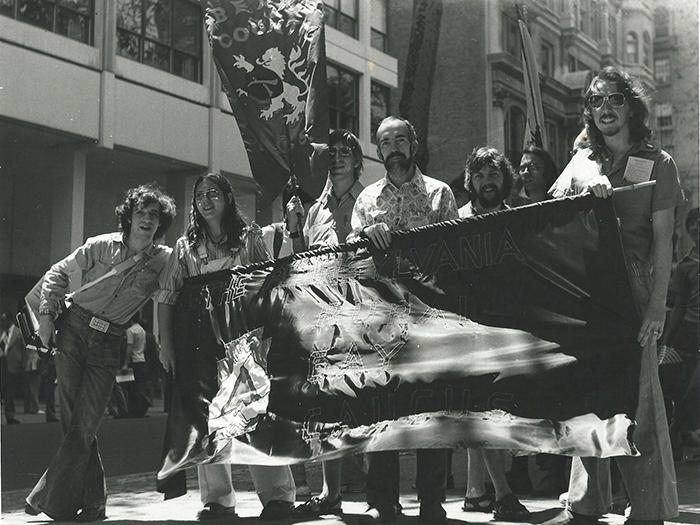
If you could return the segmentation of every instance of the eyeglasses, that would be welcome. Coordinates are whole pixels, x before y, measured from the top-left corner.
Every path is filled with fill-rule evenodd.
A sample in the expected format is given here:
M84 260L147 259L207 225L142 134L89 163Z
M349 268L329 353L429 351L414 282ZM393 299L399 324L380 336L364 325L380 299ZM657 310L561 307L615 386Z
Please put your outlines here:
M215 189L210 189L205 192L195 193L195 203L201 204L206 199L210 201L218 201L222 195L220 191Z
M338 155L342 157L350 157L352 154L352 149L347 146L340 146L338 147L330 147L328 150L330 157L334 157Z
M595 94L591 95L588 99L588 103L592 108L596 109L600 109L605 103L607 101L611 107L622 107L625 103L626 99L623 93L616 92L608 95L603 95Z

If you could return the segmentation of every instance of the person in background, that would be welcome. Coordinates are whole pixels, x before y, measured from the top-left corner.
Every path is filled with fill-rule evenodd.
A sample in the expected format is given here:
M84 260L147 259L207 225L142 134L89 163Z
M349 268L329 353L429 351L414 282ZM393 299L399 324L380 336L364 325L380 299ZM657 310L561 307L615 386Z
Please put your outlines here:
M261 237L260 228L255 224L248 226L237 207L232 186L226 177L217 173L208 173L197 178L194 185L189 221L185 234L178 239L164 273L164 283L162 291L157 295L161 350L161 361L166 371L177 374L175 345L174 308L185 278L270 259ZM231 468L230 464L209 464L197 466L200 495L203 507L197 514L197 520L232 519L237 517L235 510L236 498L232 482ZM290 467L250 465L249 470L263 507L261 518L266 520L283 519L289 517L295 498L295 487Z
M0 315L0 350L2 357L0 364L2 368L2 395L4 402L5 417L8 424L20 424L20 420L16 418L15 403L15 398L22 382L22 376L24 365L25 346L18 328L14 323L13 318L7 311Z
M547 192L557 178L559 172L550 154L542 148L529 144L523 150L517 175L514 180L513 189L507 202L513 207L539 202L549 199Z

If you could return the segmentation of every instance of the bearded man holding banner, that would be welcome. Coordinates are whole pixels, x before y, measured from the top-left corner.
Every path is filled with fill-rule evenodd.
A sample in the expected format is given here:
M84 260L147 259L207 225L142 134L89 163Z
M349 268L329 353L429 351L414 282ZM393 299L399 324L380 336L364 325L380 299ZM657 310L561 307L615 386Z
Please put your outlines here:
M387 250L391 243L392 230L408 229L458 218L457 208L454 196L447 184L423 175L414 161L418 143L415 129L409 121L390 115L381 122L376 134L378 155L385 165L386 173L384 178L364 189L355 203L351 222L353 230L348 239L359 236L370 239L374 247L380 250ZM364 516L366 521L394 522L401 511L399 500L399 465L398 450L370 453L370 462L367 477L367 497L368 509ZM417 465L416 486L420 502L420 519L434 523L446 521L446 514L441 504L445 488L446 455L444 450L436 449L417 450Z
M626 73L613 67L605 67L592 81L586 93L584 110L585 136L580 148L550 190L551 196L558 197L589 192L600 198L613 197L628 269L637 309L642 321L638 336L642 357L639 381L639 393L633 438L642 457L618 457L617 462L632 506L626 524L658 524L679 514L674 465L658 372L656 342L664 329L665 303L671 267L674 210L683 200L676 166L670 155L649 142L651 132L645 123L649 113L641 87ZM569 523L597 523L597 518L608 512L611 504L609 459L591 458L574 458L569 487L568 504L571 514ZM649 182L656 181L637 190L612 193L614 188Z

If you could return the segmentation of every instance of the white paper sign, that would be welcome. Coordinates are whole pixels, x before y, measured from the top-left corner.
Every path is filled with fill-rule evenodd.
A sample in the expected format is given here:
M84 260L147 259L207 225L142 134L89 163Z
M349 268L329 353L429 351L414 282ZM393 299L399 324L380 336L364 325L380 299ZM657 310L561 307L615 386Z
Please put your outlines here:
M637 157L630 156L628 159L623 178L628 181L634 183L649 182L654 165L654 161Z

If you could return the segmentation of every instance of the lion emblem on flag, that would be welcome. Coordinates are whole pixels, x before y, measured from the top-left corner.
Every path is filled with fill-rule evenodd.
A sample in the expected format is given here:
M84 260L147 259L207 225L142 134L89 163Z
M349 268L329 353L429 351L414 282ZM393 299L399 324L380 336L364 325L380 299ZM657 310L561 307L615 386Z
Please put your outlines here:
M290 52L288 62L282 52L277 47L269 48L252 64L242 55L233 55L233 66L245 72L245 87L240 87L235 91L238 96L251 98L255 100L261 108L260 117L266 120L270 119L279 111L284 111L284 119L286 124L297 123L305 108L308 83L305 77L306 68L305 61L300 48L296 45Z

